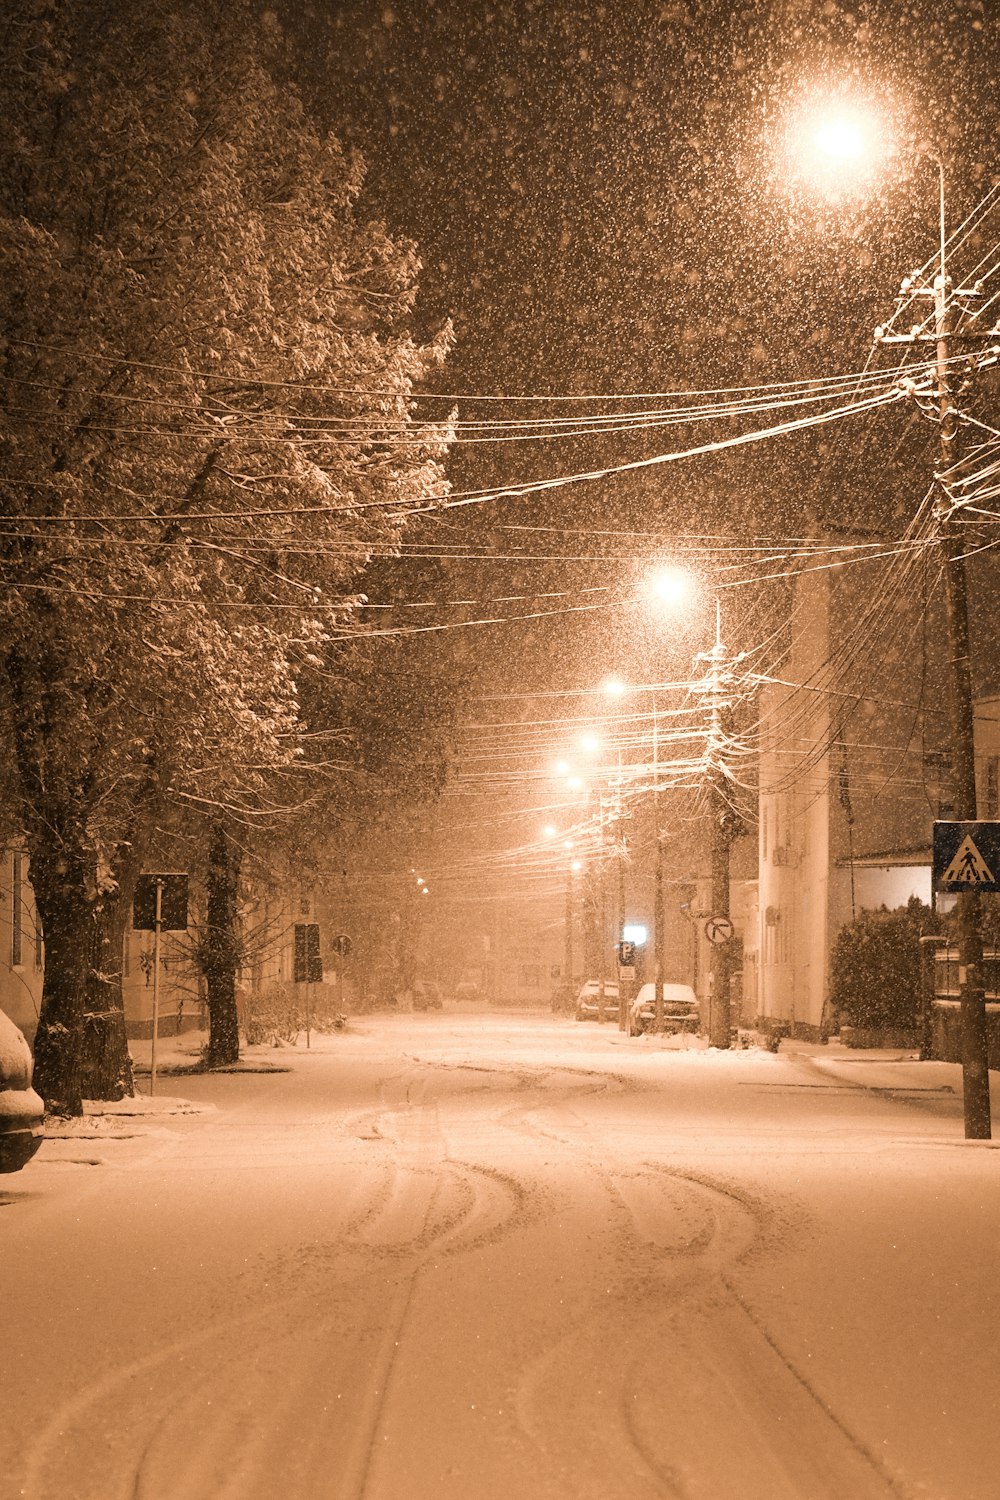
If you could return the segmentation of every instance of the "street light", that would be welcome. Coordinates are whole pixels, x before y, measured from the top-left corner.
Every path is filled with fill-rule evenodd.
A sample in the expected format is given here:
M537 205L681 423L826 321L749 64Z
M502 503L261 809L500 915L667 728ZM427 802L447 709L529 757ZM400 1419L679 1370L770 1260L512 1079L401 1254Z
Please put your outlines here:
M661 1033L664 1028L664 1004L663 993L665 968L664 852L660 813L659 758L659 720L657 691L655 685L652 690L653 730L652 756L654 836L654 1030ZM664 564L650 571L643 581L641 592L657 613L675 621L681 616L684 607L694 602L697 594L697 580L691 571L677 564Z
M833 197L859 193L873 177L879 165L895 148L894 134L886 112L863 99L843 94L835 97L811 97L792 115L786 136L786 154L789 166L794 174L808 179L810 187Z
M574 878L581 868L580 859L569 859L566 868L564 935L564 959L565 981L562 990L562 998L556 1002L554 1008L558 1009L570 1006L572 1002L574 955ZM548 823L541 829L542 835L547 841L559 838L559 830L554 824ZM569 853L574 849L574 841L569 837L560 839L561 848Z
M955 819L969 823L977 817L973 700L971 676L966 559L968 549L953 518L954 505L946 479L957 460L960 419L951 387L949 348L954 334L953 309L956 298L975 298L979 286L954 289L948 276L944 168L941 159L927 150L915 153L933 162L938 173L938 239L936 272L930 282L918 272L904 281L901 297L933 299L933 329L927 330L919 323L903 334L876 329L876 343L925 343L934 346L939 450L935 479L937 493L933 510L944 565L945 605L950 681L950 733L953 767L952 788ZM986 1139L992 1137L980 900L978 889L967 889L956 897L958 936L965 1138ZM842 164L848 137L831 126L821 136L830 148L839 145ZM855 153L855 161L863 160L863 154Z

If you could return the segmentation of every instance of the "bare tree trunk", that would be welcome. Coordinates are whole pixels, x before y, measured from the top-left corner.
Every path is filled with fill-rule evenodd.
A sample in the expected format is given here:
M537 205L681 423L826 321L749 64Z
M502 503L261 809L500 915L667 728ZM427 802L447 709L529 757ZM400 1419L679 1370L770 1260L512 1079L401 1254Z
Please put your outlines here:
M240 952L237 899L242 853L232 839L224 822L220 820L211 829L207 884L206 922L201 941L201 965L206 979L210 1029L208 1058L209 1066L227 1065L236 1062L239 1056L239 1035L236 996L236 978Z
M117 887L99 898L94 907L94 919L90 934L85 1007L83 1017L81 1081L83 1097L90 1099L117 1100L135 1093L133 1073L125 1022L123 988L123 960L125 937L130 920L132 899L139 860L132 845L122 845L119 850L114 869Z
M88 894L89 861L83 853L69 850L60 841L53 825L48 848L43 841L30 849L31 880L45 940L45 964L39 1021L34 1044L34 1085L52 1114L82 1115L82 1044L91 937L94 922L93 903Z

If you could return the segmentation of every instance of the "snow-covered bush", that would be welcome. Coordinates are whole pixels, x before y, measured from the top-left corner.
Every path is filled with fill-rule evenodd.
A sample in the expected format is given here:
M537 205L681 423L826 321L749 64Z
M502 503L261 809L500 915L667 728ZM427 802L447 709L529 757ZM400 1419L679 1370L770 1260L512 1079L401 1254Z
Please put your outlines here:
M831 964L831 1004L837 1020L858 1028L881 1030L909 1030L917 1026L920 998L920 934L932 931L933 919L929 908L913 897L905 907L864 912L841 929L834 943Z

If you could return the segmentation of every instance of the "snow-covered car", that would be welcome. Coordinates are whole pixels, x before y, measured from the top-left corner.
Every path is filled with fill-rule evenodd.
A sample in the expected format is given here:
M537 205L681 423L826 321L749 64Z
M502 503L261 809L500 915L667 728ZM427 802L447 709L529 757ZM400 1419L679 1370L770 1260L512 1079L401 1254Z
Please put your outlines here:
M664 1029L673 1032L697 1029L699 1020L698 1000L693 988L686 983L663 982L663 1005ZM627 1032L631 1037L652 1030L655 1024L655 982L642 985L631 1004L627 1020Z
M602 1008L600 1001L601 980L593 979L585 982L577 994L575 1013L577 1021L604 1019L617 1019L619 1010L619 987L617 982L607 980L603 982L604 999Z
M7 1173L23 1168L42 1144L44 1107L43 1101L31 1086L32 1066L31 1052L22 1033L4 1013L0 1010L0 1172Z
M436 981L416 980L413 987L413 1006L415 1010L441 1009L443 1005L443 998L440 985Z

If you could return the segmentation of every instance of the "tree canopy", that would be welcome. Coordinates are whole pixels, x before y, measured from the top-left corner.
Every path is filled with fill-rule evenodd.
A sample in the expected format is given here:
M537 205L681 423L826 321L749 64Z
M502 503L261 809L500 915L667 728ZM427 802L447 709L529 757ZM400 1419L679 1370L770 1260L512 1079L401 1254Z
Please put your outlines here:
M308 758L298 686L358 606L354 580L371 557L393 552L411 511L440 495L448 426L417 423L411 401L414 384L448 349L449 330L421 346L409 331L419 265L414 251L356 213L363 163L313 126L295 90L269 67L277 40L247 6L66 0L58 5L7 9L0 105L10 126L0 141L0 244L7 273L0 288L0 610L3 633L2 723L16 775L13 816L26 838L46 946L46 971L36 1055L40 1089L51 1104L80 1108L76 1069L86 973L80 955L97 900L120 884L122 859L134 864L151 811L168 795L199 808L261 818L282 801L273 781Z

